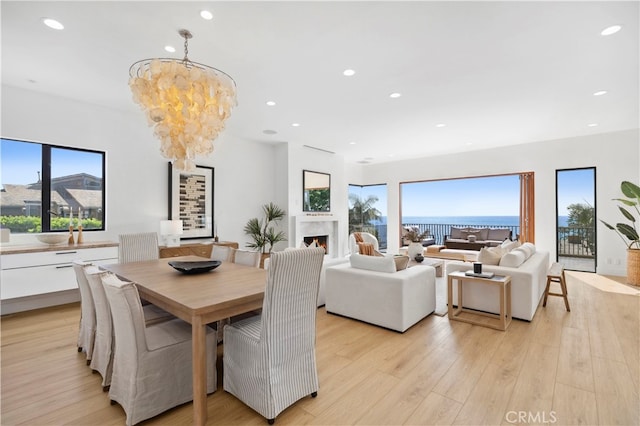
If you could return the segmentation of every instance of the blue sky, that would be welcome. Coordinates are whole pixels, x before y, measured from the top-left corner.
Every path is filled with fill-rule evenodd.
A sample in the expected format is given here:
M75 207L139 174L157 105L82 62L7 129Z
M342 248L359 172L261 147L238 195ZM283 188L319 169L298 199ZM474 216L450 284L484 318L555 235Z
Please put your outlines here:
M594 193L595 193L594 182L594 169L577 169L573 170L565 170L557 173L558 214L561 216L568 216L567 206L571 204L583 204L587 203L592 206L595 206Z
M30 184L38 181L38 174L41 170L41 144L37 143L16 142L2 138L0 149L0 184ZM93 153L73 150L54 148L52 152L52 176L57 177L80 173L88 173L100 177L102 173L101 157Z
M518 175L445 180L401 184L402 216L519 216L519 179Z

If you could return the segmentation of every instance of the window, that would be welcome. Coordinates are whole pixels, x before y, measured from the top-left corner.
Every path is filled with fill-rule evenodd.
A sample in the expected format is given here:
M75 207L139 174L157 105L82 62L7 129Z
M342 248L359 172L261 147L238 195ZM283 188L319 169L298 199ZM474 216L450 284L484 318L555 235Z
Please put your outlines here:
M81 222L84 230L105 230L105 202L104 180L105 172L105 152L55 146L46 144L1 138L0 143L0 227L10 229L12 233L32 233L68 230L70 224L77 227Z
M378 239L380 251L387 249L387 190L386 185L381 184L379 185L349 185L349 233L356 232L368 232L374 235Z
M528 175L532 185L533 175L521 174L462 178L430 181L400 183L401 199L401 223L403 227L417 227L421 233L428 231L437 244L443 244L445 237L450 234L451 226L470 227L510 228L513 240L520 234L523 227L522 218L526 217L529 224L529 207L533 208L533 200L526 197L526 216L521 209L523 193L530 193L522 188L523 175Z

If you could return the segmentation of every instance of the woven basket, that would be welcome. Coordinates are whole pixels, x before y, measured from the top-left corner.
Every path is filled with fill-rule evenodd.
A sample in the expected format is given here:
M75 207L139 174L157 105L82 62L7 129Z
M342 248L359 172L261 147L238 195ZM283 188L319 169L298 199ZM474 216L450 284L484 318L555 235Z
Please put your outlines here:
M628 283L636 286L640 286L640 249L627 249L627 281Z

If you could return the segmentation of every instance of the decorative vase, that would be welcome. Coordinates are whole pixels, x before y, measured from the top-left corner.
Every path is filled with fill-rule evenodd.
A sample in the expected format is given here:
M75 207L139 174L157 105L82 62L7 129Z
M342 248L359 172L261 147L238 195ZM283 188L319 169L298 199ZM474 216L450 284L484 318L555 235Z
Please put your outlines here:
M640 249L627 249L627 283L636 286L640 286Z
M77 244L82 244L83 242L83 226L79 224L78 229Z
M74 235L73 232L74 228L71 224L69 227L69 234L68 241L68 245L75 245Z
M420 254L417 254L414 258L415 261L419 263L420 263L424 260L424 256L423 255L419 253Z
M261 258L260 262L259 267L260 268L264 269L264 264L266 259L270 257L270 253L261 253Z
M408 256L412 259L415 259L416 255L420 254L422 255L424 251L424 248L421 243L417 242L413 242L408 246L407 251Z

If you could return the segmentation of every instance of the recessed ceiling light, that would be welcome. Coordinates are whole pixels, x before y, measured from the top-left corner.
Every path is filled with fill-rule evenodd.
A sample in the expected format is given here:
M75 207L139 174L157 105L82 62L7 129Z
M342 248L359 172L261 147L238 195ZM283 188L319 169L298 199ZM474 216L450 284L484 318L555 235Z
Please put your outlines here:
M441 128L446 126L446 124L442 123L440 123L436 125L436 127Z
M355 73L355 71L351 69L347 69L343 71L343 75L346 76L353 76Z
M49 18L43 18L43 23L50 28L58 30L60 30L64 29L64 25L63 25L59 22L56 20Z
M603 90L599 91L597 91L592 94L595 96L601 96L607 93L607 91Z
M267 130L263 130L263 133L268 135L272 135L277 134L277 131L268 129Z
M271 106L275 106L276 104L276 102L274 101L268 101L267 100L266 105Z
M294 127L298 127L301 125L298 123L292 123L291 126Z
M608 27L603 30L602 29L601 35L606 36L614 34L621 30L622 27L619 25L615 25Z
M588 127L594 127L598 126L598 123L592 123L588 124Z
M208 20L212 20L213 18L213 13L207 10L203 10L200 13L200 15L203 19Z
M164 47L165 51L172 53L174 53L176 51L175 47L167 45L167 46Z
M357 162L357 163L362 164L368 164L371 162L368 160L360 160L358 161Z
M402 96L401 93L395 92L389 95L390 98L398 98Z
M348 143L351 145L356 145L356 142L352 142L354 141Z

